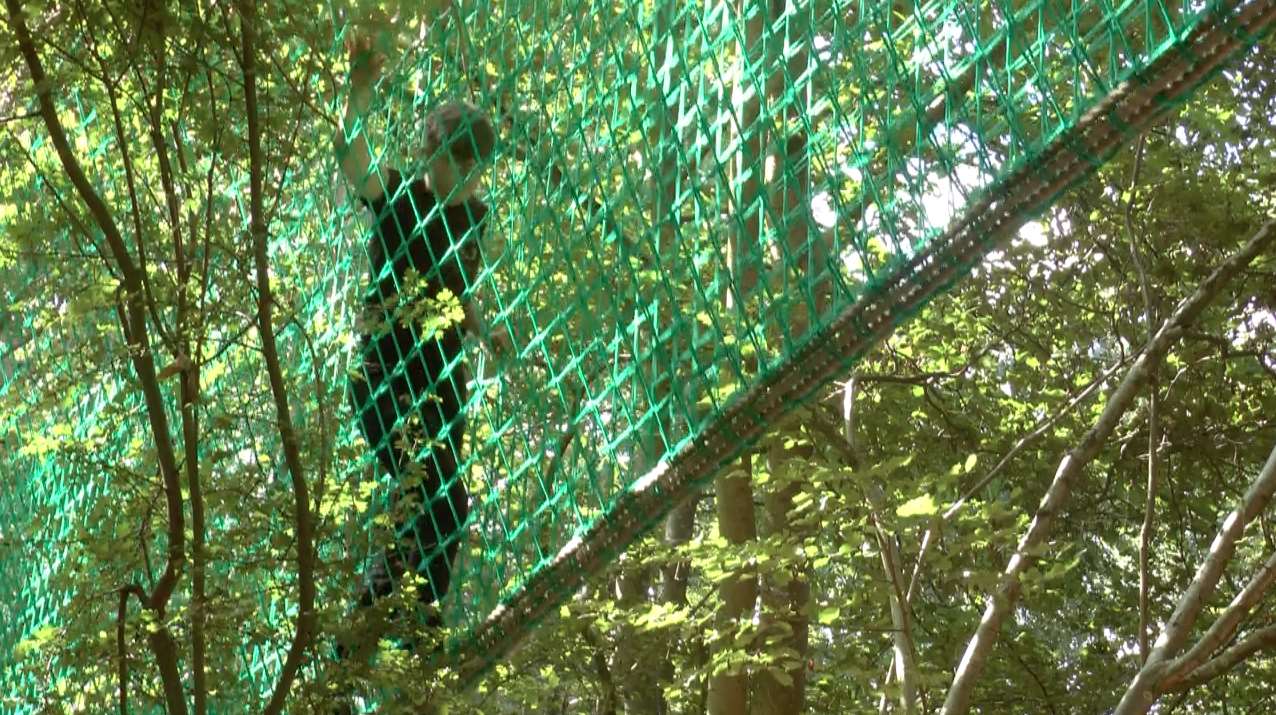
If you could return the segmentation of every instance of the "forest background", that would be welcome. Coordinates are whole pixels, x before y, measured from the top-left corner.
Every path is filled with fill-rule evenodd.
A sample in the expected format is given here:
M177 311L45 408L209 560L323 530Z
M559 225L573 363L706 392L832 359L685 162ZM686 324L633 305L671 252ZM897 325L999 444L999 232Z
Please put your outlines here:
M1276 576L1276 531L1268 505L1276 478L1276 272L1270 249L1217 285L1211 303L1150 351L1149 341L1221 263L1266 229L1276 204L1276 43L1267 40L1202 90L1179 114L1148 132L894 334L840 382L772 430L744 462L714 479L566 603L475 689L454 699L451 713L691 713L992 712L1097 713L1159 694L1163 713L1258 713L1276 710L1276 610L1267 594ZM297 302L358 244L325 242L335 218L290 192L310 172L327 171L345 59L333 45L332 18L291 0L242 16L220 3L28 3L22 20L7 0L0 54L0 433L3 448L58 471L0 474L0 491L42 488L76 495L58 513L32 512L31 522L65 524L61 532L0 533L0 558L7 568L46 570L64 617L3 646L0 663L34 690L0 698L0 708L101 712L123 705L205 713L218 702L262 702L265 712L330 707L337 679L325 644L342 626L357 557L340 549L369 499L343 465L358 462L340 383L323 369L346 354L331 317ZM382 668L357 674L407 702L439 696L414 656L387 653ZM530 102L547 66L528 66L502 86ZM0 618L14 623L32 603L0 602ZM54 87L58 100L51 118L32 91ZM89 403L97 416L90 427L67 418ZM1040 542L1024 536L1044 519L1056 522ZM474 68L471 81L496 83L492 68ZM356 261L344 277L353 286L363 268ZM1158 655L1158 635L1178 647ZM129 351L145 332L149 349Z

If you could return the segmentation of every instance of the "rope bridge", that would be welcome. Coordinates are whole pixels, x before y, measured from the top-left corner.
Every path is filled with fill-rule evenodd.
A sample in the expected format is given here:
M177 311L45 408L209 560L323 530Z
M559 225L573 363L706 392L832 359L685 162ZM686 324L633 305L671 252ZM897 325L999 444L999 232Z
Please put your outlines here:
M315 495L321 561L349 564L321 571L319 600L343 610L370 573L405 569L387 563L395 533L428 562L452 543L457 552L437 618L455 629L452 664L471 682L690 492L742 453L777 420L816 392L1141 131L1176 108L1228 59L1254 42L1276 17L1276 0L1016 2L789 0L665 4L569 0L463 5L449 24L401 14L382 46L398 43L369 110L342 137L351 147L366 132L383 201L360 203L326 144L297 152L307 171L284 170L270 228L273 282L290 309L278 333L304 448L326 483ZM118 358L124 347L82 326L112 319L110 309L59 293L50 262L94 233L73 227L39 245L23 232L32 205L75 204L75 194L58 182L47 139L35 131L20 142L37 176L23 208L0 204L0 227L18 260L0 257L0 298L24 309L0 316L0 642L18 646L0 658L0 711L28 712L52 692L110 696L111 676L47 647L60 627L101 620L100 596L74 592L88 568L104 589L144 574L165 543L151 497L124 488L149 473L142 401ZM207 543L250 543L244 553L212 552L208 567L226 604L223 633L210 641L222 693L267 693L283 660L296 610L287 480L277 436L270 436L265 394L255 351L224 316L203 363L204 460L225 475L259 472L268 478L255 492L211 499ZM376 413L378 444L359 420L375 397L350 402L351 385L384 391L417 357L366 348L396 327L369 327L360 308L410 248L392 245L379 225L397 204L416 206L420 225L437 220L443 207L419 207L407 183L431 166L421 149L429 111L447 98L464 99L490 117L497 138L480 220L464 208L466 231L429 260L441 271L413 313L407 354L460 329L462 301L482 315L481 339L462 342L398 408ZM70 133L121 217L128 200L107 104L72 87L61 100ZM373 302L390 325L402 320L413 278L395 274ZM444 515L405 528L403 481L438 482L419 495ZM247 221L246 179L232 162L218 204L232 220ZM149 553L123 555L70 538L85 531L133 544L141 527ZM393 448L407 467L386 469L378 459L415 419L431 432ZM340 57L352 30L335 10L328 56ZM213 289L222 304L251 305L251 294L229 282ZM111 294L105 269L91 268L90 289ZM421 417L459 396L447 421ZM233 272L234 256L220 252L209 270ZM451 444L447 428L464 418L464 444ZM347 97L334 95L323 112L338 115ZM467 497L439 500L456 483ZM318 86L320 68L301 69ZM458 464L436 467L445 452Z

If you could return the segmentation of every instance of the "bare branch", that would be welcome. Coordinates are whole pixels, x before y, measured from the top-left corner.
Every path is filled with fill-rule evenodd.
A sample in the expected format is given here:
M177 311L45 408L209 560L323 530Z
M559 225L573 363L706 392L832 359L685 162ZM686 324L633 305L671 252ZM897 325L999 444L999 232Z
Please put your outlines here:
M742 546L757 539L752 483L752 455L746 452L736 468L728 471L714 480L718 528L719 533L729 544ZM731 648L731 640L742 622L748 620L755 609L759 586L756 569L746 565L722 580L718 587L721 601L718 617L719 637L710 646L715 649ZM708 714L713 715L727 715L747 711L750 685L752 679L746 670L737 673L721 672L711 674L708 687Z
M1028 529L1008 563L997 587L988 597L984 615L959 664L942 711L943 715L955 715L968 712L972 694L1004 621L1017 603L1022 588L1021 575L1035 560L1034 555L1045 542L1055 519L1067 501L1074 482L1107 440L1145 382L1153 366L1160 362L1170 347L1230 280L1276 239L1276 220L1266 224L1239 250L1213 271L1190 297L1183 301L1148 344L1112 394L1095 424L1083 437L1080 443L1064 457Z

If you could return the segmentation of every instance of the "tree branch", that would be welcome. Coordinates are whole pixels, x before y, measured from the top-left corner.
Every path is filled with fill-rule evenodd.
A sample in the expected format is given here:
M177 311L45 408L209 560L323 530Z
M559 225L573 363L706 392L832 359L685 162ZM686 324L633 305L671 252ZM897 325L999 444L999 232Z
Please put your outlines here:
M940 517L940 525L950 520L972 497L980 492L1021 452L1034 440L1044 434L1065 417L1070 414L1113 375L1125 363L1119 362L1106 369L1062 408L1041 421L1032 431L1020 438L987 473L961 495ZM932 525L927 530L923 537L915 562L907 593L907 600L910 604L920 581L920 569L932 545L938 525Z
M1242 590L1219 616L1202 637L1188 652L1174 661L1169 668L1165 681L1170 682L1195 670L1208 659L1211 654L1232 638L1241 622L1270 589L1276 578L1276 554L1272 554Z
M5 0L10 23L29 71L42 117L63 168L103 234L114 259L122 273L125 303L123 328L129 345L130 358L140 383L165 487L168 516L168 558L164 573L147 600L147 606L155 612L157 629L147 637L159 667L168 711L174 715L185 715L187 711L175 649L164 621L165 608L183 572L185 561L184 518L179 475L163 397L158 381L147 328L140 271L129 254L123 238L107 206L90 183L71 149L51 97L53 84L45 72L24 19L18 0Z
M1237 542L1248 524L1267 506L1276 490L1276 448L1274 448L1260 472L1231 513L1225 518L1192 582L1181 596L1173 614L1158 639L1147 662L1143 666L1123 696L1113 715L1141 715L1147 712L1158 696L1165 681L1194 668L1227 638L1240 620L1276 579L1276 555L1271 558L1195 647L1183 658L1176 662L1170 661L1182 648L1203 608L1212 595L1224 570L1234 554Z
M1147 379L1151 368L1161 361L1170 347L1230 280L1276 239L1276 220L1264 225L1242 248L1214 270L1190 297L1183 301L1148 344L1112 394L1095 424L1083 437L1080 443L1062 460L1034 518L1008 563L997 587L989 596L983 617L960 662L942 710L942 715L957 715L968 712L975 685L999 633L1000 627L1017 602L1022 588L1021 575L1035 560L1035 555L1046 540L1054 521L1067 501L1074 482L1107 440Z
M1178 680L1165 683L1163 688L1167 691L1182 692L1202 684L1222 675L1261 650L1276 648L1276 624L1254 631L1215 657Z
M242 45L242 58L250 158L250 217L258 296L258 328L275 407L286 464L292 479L294 500L299 607L295 634L273 692L262 715L279 715L283 710L287 698L313 636L316 618L314 607L315 596L313 540L308 488L302 466L298 441L291 416L273 329L273 298L270 285L267 246L267 229L263 219L263 176L265 172L256 90L255 3L251 0L245 0L239 4Z
M1149 373L1148 424L1148 461L1143 522L1140 529L1139 552L1138 642L1141 662L1146 662L1149 652L1150 571L1149 566L1151 542L1153 538L1157 486L1159 477L1159 451L1161 439L1161 428L1159 416L1158 372L1155 368ZM1146 144L1146 133L1138 138L1123 217L1127 242L1138 277L1144 304L1144 316L1149 341L1154 334L1157 314L1147 273L1135 233L1133 215L1136 195Z

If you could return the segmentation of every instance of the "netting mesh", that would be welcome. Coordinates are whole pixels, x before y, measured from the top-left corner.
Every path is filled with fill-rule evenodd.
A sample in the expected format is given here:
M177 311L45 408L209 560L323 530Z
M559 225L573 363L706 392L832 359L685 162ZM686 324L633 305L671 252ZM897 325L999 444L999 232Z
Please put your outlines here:
M467 5L463 25L402 15L377 43L392 56L370 111L342 135L352 145L366 132L386 200L362 206L327 145L305 146L277 174L280 196L270 218L272 279L287 305L278 332L303 448L318 467L317 514L329 522L321 556L348 554L352 569L324 572L320 598L341 605L377 579L434 559L448 542L458 550L439 617L454 627L462 671L472 676L496 659L539 618L776 419L814 391L1149 122L1175 106L1228 56L1252 42L1276 12L1273 2L839 2L646 3L581 0ZM0 258L0 285L7 309L0 319L0 421L6 479L0 493L0 641L25 651L0 671L0 689L20 711L58 689L110 692L109 671L73 672L52 656L34 668L28 656L61 625L82 617L70 586L92 572L105 591L158 567L167 544L153 498L121 491L155 470L141 399L125 368L123 343L90 336L70 315L110 323L112 312L61 289L54 265L60 253L91 249L98 232L73 222L59 236L23 234L35 206L75 205L45 139L36 131L19 139L41 181L0 215L10 259ZM248 553L211 553L208 566L237 626L212 637L220 653L213 677L230 693L265 692L279 669L295 607L295 576L277 562L288 554L291 512L283 463L250 333L226 319L202 356L203 478L209 480L208 543L250 543ZM481 201L444 210L412 179L430 174L428 113L446 100L466 100L490 117L498 138ZM124 216L127 195L102 96L69 92L59 108L97 187ZM224 318L252 304L252 289L234 282L233 252L207 253L213 311ZM83 530L150 544L134 557L110 559L67 540ZM232 222L247 217L244 166L231 160L217 209ZM238 471L265 476L252 494L218 493L216 480ZM353 27L335 11L328 56L339 58ZM477 340L462 337L463 301L481 318ZM83 289L99 298L116 289L105 270ZM382 227L404 205L412 218L398 236ZM431 600L440 575L425 568L417 587ZM179 424L177 388L171 388L169 424ZM327 110L339 115L346 97L334 96ZM191 158L193 174L217 160Z

